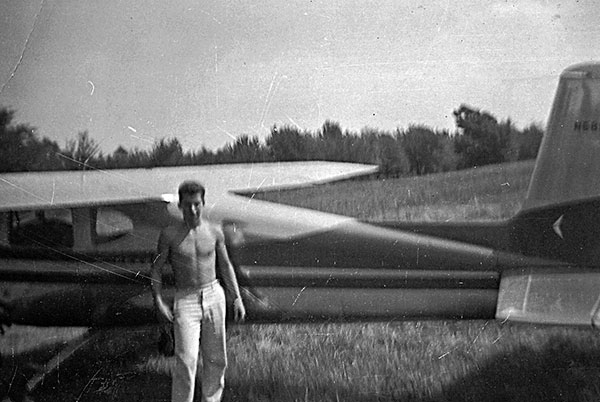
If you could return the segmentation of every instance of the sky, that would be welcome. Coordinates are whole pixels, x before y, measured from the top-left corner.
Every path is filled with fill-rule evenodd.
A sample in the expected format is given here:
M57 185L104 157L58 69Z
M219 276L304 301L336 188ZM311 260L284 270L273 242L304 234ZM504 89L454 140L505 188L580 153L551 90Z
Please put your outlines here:
M440 129L455 129L452 111L464 103L488 111L501 120L509 117L519 127L546 120L561 71L570 65L600 59L600 9L594 0L540 1L469 0L458 2L438 0L404 2L394 1L219 1L105 0L101 2L0 0L0 106L15 110L15 123L27 123L62 146L85 129L107 154L119 147L149 149L157 139L177 137L188 150L219 148L243 134L265 138L273 125L289 125L316 132L328 118L339 123L345 129L357 132L366 127L390 131L418 123Z

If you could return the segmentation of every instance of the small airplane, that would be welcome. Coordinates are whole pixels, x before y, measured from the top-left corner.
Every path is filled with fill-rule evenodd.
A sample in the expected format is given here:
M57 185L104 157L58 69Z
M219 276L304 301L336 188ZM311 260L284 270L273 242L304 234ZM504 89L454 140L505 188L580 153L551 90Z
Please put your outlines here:
M589 326L600 326L600 84L600 62L575 65L563 71L523 209L509 221L490 223L445 223L365 222L347 217L255 200L250 194L260 190L297 187L375 173L374 166L323 162L230 165L99 171L84 171L0 174L0 315L4 323L40 326L134 326L157 322L150 290L150 264L160 229L180 217L175 195L178 183L186 179L199 179L207 188L206 217L224 227L246 305L248 322L279 322L333 320L474 319L489 318L537 323Z

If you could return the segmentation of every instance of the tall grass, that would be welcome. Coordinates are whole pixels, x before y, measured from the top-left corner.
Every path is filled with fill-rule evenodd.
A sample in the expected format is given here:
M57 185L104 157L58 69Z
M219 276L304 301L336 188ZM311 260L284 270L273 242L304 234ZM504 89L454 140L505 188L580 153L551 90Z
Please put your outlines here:
M600 337L591 330L554 327L539 327L489 321L416 321L397 322L283 325L233 325L228 329L229 360L225 400L236 401L573 401L600 401ZM519 163L440 175L379 181L345 182L304 189L258 194L254 197L372 220L391 219L416 220L494 220L509 218L519 209L532 169L532 163ZM38 400L117 401L169 401L169 371L172 361L158 356L155 350L156 329L148 328L109 331L93 345L89 346L44 383L35 393ZM5 357L11 349L10 342L21 343L10 367L36 363L34 354L28 348L45 336L36 330L11 328L0 347ZM27 343L10 336L14 331L33 340Z
M366 220L453 221L496 220L509 218L517 212L524 198L533 168L533 161L526 161L509 164L489 166L468 170L423 176L392 179L340 182L299 189L274 191L255 194L253 198L355 217Z

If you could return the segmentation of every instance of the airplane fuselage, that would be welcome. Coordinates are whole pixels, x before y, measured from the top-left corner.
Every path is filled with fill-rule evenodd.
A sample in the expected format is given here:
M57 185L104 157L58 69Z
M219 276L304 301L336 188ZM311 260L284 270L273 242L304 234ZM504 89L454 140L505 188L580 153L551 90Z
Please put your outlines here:
M246 301L249 321L267 322L339 320L403 320L415 318L493 318L496 311L500 274L503 268L529 267L549 262L484 247L347 219L341 224L326 230L287 239L256 239L228 248ZM150 288L149 270L152 252L78 252L54 248L38 249L36 253L14 247L3 251L0 266L4 297L11 300L13 320L17 323L45 326L79 326L140 325L155 321Z

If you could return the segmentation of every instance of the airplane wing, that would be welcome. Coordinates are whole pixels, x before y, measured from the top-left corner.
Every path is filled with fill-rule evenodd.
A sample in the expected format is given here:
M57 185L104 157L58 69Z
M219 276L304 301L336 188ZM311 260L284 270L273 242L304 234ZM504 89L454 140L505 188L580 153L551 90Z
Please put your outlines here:
M375 173L378 167L370 165L313 161L315 162L290 162L195 166L143 169L36 172L0 174L0 211L36 210L85 206L116 205L151 202L172 201L179 185L185 179L199 180L207 188L207 200L216 200L224 194L229 192L244 193L257 191L299 187L339 180Z
M336 224L345 218L323 214L317 218L308 219L300 209L283 206L274 210L271 204L236 195L256 191L300 187L371 174L377 171L377 166L346 163L312 161L314 162L296 162L214 165L145 169L18 173L0 175L0 218L7 221L7 215L1 212L27 212L63 209L68 223L73 225L74 235L65 242L77 250L91 252L116 253L126 251L140 253L153 252L160 228L181 217L176 202L178 185L184 180L194 179L203 183L207 190L207 218L212 221L235 223L244 227L247 241L253 237L284 238ZM131 232L112 242L96 242L90 226L109 226L107 230L112 234L124 219ZM3 227L7 222L0 222Z

